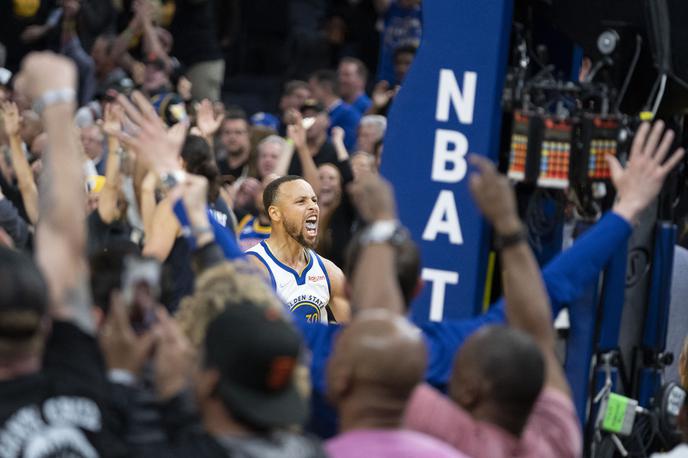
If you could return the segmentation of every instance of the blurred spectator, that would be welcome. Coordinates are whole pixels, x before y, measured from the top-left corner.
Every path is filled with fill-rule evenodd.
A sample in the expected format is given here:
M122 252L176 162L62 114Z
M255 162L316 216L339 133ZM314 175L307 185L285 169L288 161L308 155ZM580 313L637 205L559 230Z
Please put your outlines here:
M320 70L311 75L309 82L311 92L313 96L327 111L329 117L328 134L329 135L333 127L340 127L344 129L345 133L344 143L348 149L352 149L356 142L356 131L361 116L359 112L343 101L337 94L337 75L334 71L326 70Z
M383 139L386 131L387 124L387 120L384 116L378 115L365 115L361 120L358 127L358 139L356 147L356 151L363 151L373 155L374 152L375 144Z
M104 135L99 127L93 125L81 129L80 135L83 148L86 155L93 163L99 175L104 175L107 156L104 147Z
M284 91L280 99L279 106L281 116L280 119L280 125L278 131L281 136L286 136L286 126L291 123L288 117L289 110L300 110L307 99L311 98L311 91L307 82L298 80L293 80L285 83Z
M353 177L355 181L366 175L366 174L377 173L378 170L376 164L374 156L364 151L359 151L353 155L350 160Z
M305 120L312 119L312 125L306 131L306 141L308 149L313 158L316 166L326 163L337 163L337 153L333 145L328 139L328 135L329 117L323 106L317 100L308 99L301 108L301 113ZM303 175L303 169L299 157L295 154L292 158L288 171L288 175Z
M186 67L186 74L192 85L191 89L194 100L199 101L206 98L212 101L221 100L221 89L224 78L225 63L222 56L215 24L213 0L176 0L174 4L175 12L170 28L173 38L172 54Z
M345 57L340 61L338 69L338 86L339 94L342 98L344 102L348 103L362 115L366 113L372 104L372 100L367 96L365 92L368 76L368 71L363 62L358 59L350 57Z
M262 180L269 175L275 173L278 169L281 157L287 152L287 143L283 138L275 135L270 135L261 141L257 146L257 178Z
M385 458L408 456L420 458L461 458L466 457L445 443L425 434L402 429L401 422L407 403L415 387L422 381L427 364L427 355L422 333L405 319L383 310L362 312L339 336L328 365L328 396L336 406L340 416L340 435L328 441L326 447L332 458L352 458L358 456ZM403 355L403 363L399 359L399 355Z
M239 110L228 110L220 130L220 144L216 157L221 174L230 176L236 179L247 176L249 171L249 163L251 147L249 133L249 125L244 112Z
M381 33L380 54L377 77L377 81L386 80L391 86L400 85L403 79L395 69L394 51L402 45L411 45L418 47L420 43L422 29L421 0L379 0L377 4L378 11L384 22L383 28Z
M113 55L113 48L117 39L116 35L110 34L102 34L97 37L93 44L91 51L91 56L94 62L95 68L95 74L97 82L96 90L96 94L102 97L108 89L113 89L121 85L122 81L128 78L127 73L120 67Z
M0 3L0 42L5 46L7 54L4 66L15 74L19 69L20 63L24 56L32 51L49 48L57 49L59 45L59 37L55 28L60 16L54 16L47 27L48 19L57 9L57 0L5 0Z
M417 50L417 46L412 44L408 44L406 45L401 45L394 49L393 56L393 68L396 84L402 84L414 60Z
M266 186L279 177L274 174L269 174L261 181L261 190L255 194L254 203L257 215L248 213L241 219L237 227L237 234L239 245L243 252L253 247L270 236L271 230L270 219L266 213L262 198L263 190Z

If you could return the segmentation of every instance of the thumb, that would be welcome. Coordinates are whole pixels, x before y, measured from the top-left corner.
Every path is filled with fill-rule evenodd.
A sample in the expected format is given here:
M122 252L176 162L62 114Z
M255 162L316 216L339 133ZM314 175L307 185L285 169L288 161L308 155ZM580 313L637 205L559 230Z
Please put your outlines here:
M158 334L155 330L151 330L139 337L138 343L138 347L141 352L141 354L146 355L150 355L153 347L156 342L158 338Z

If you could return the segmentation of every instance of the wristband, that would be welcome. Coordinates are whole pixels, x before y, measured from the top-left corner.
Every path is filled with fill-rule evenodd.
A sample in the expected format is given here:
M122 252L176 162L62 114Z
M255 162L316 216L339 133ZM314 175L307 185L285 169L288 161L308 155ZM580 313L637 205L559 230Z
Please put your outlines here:
M186 178L185 172L181 170L177 170L167 173L162 173L160 176L161 182L164 188L168 191L173 188L177 185L184 182Z
M366 245L375 244L389 243L396 247L400 245L409 238L408 232L397 220L384 220L382 221L377 221L370 225L362 234L360 240L361 245L366 246Z
M49 90L45 92L34 101L33 106L33 111L42 116L43 111L49 106L64 103L71 103L75 101L76 97L76 91L72 88L61 88L63 89Z
M108 372L108 378L110 382L122 385L128 386L132 386L136 384L137 379L135 375L128 370L120 369L110 369Z
M526 241L528 236L527 231L522 226L519 230L510 234L502 235L496 235L494 242L494 247L496 251L500 251Z

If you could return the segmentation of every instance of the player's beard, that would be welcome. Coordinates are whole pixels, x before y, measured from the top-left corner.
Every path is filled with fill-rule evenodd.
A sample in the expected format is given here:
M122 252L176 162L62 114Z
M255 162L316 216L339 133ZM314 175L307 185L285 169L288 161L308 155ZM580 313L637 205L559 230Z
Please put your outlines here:
M317 236L312 243L306 240L303 234L303 226L299 227L298 223L293 223L289 221L285 221L284 226L287 234L301 245L307 248L314 249L317 244Z

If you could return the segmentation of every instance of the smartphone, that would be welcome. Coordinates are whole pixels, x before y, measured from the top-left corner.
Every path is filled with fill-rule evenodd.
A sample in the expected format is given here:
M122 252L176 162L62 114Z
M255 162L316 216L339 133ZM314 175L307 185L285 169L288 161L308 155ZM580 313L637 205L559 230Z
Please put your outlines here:
M132 326L137 333L142 333L148 330L155 322L155 309L160 293L160 284L161 266L157 260L132 256L127 256L124 261L125 267L122 276L122 295L125 302Z

